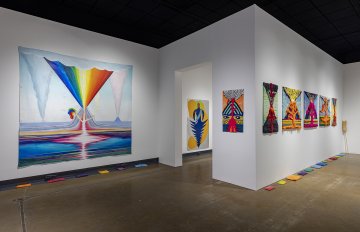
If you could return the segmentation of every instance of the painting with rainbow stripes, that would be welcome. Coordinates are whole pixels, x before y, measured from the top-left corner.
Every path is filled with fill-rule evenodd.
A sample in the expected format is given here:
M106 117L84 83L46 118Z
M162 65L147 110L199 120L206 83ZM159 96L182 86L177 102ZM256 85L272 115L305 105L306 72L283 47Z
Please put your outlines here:
M19 152L18 168L23 168L31 166L112 156L131 154L132 136L131 122L132 114L132 65L110 63L85 59L29 48L19 47L20 99Z

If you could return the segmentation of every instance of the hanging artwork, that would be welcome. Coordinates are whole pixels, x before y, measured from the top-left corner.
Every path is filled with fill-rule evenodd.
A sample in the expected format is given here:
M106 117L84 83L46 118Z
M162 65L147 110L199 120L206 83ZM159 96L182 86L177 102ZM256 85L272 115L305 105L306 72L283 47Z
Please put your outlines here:
M337 126L337 100L336 98L332 98L332 105L331 110L332 120L332 124L330 125L334 126Z
M20 110L19 155L18 167L22 168L33 165L54 163L66 161L89 159L108 156L131 154L132 74L132 65L115 64L89 60L33 49L19 47L20 81Z
M320 96L320 106L319 110L320 122L320 126L330 126L330 99L326 97L322 96Z
M223 121L223 131L225 132L229 132L234 133L243 132L243 128L244 106L244 89L239 89L235 90L229 90L223 91L223 107L222 111Z
M291 89L292 88L283 87L282 98L282 129L284 130L288 130L301 129L301 90Z
M190 99L187 104L188 108L187 134L187 149L188 151L208 148L209 146L209 101L205 100L198 100Z
M304 118L304 128L314 128L318 127L318 115L317 111L318 101L318 95L313 93L311 93L304 91L304 113L305 111Z
M278 122L277 118L278 112L278 86L274 84L270 83L263 83L263 133L274 133L278 132Z

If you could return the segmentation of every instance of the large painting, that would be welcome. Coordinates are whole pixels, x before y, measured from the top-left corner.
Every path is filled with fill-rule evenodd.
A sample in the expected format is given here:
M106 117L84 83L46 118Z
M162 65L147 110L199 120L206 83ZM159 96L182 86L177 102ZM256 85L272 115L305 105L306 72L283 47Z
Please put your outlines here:
M278 118L277 120L278 112L278 85L277 85L270 83L263 83L263 133L274 133L278 132Z
M332 121L331 125L333 126L337 126L337 100L336 98L332 98L332 104L331 111Z
M291 89L292 88L283 87L282 98L282 129L285 130L292 130L301 129L301 90Z
M305 111L304 118L304 128L317 128L318 126L318 114L317 110L318 102L318 95L316 94L304 91L304 113Z
M235 90L229 90L223 91L223 107L222 111L223 121L223 131L226 132L236 133L243 132L243 128L244 108L244 89L237 89Z
M209 147L209 100L200 100L190 99L187 104L188 108L187 134L187 147L188 151L191 151L201 149L205 149Z
M77 160L91 159L99 157L131 154L131 148L132 82L132 65L123 65L83 59L34 49L19 47L20 81L20 107L19 158L18 167L21 168L35 165Z
M326 97L322 96L320 96L320 109L319 113L320 119L320 126L324 127L326 126L330 126L330 99Z

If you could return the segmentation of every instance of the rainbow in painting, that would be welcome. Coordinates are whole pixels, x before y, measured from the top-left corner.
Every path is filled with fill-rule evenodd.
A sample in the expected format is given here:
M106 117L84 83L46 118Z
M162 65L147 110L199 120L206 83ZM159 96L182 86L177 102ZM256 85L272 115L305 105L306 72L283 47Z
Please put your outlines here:
M318 126L318 114L317 110L318 102L318 95L316 94L304 91L304 128L317 128Z
M35 49L19 47L20 81L20 109L19 154L18 168L22 168L36 165L97 158L101 157L131 154L132 134L131 126L132 104L132 65L123 65L83 59Z

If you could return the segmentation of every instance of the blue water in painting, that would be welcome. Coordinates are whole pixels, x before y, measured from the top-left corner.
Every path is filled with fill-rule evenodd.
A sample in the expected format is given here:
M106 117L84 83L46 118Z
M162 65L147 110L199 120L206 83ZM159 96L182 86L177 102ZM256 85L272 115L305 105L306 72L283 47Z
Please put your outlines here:
M62 143L53 142L50 140L46 141L33 141L29 143L20 143L19 150L19 167L24 167L39 164L52 163L75 160L80 160L85 158L81 155L82 149L80 144ZM127 154L131 154L131 137L116 137L116 136L97 142L91 143L86 146L86 158L88 159L107 156L122 155Z

